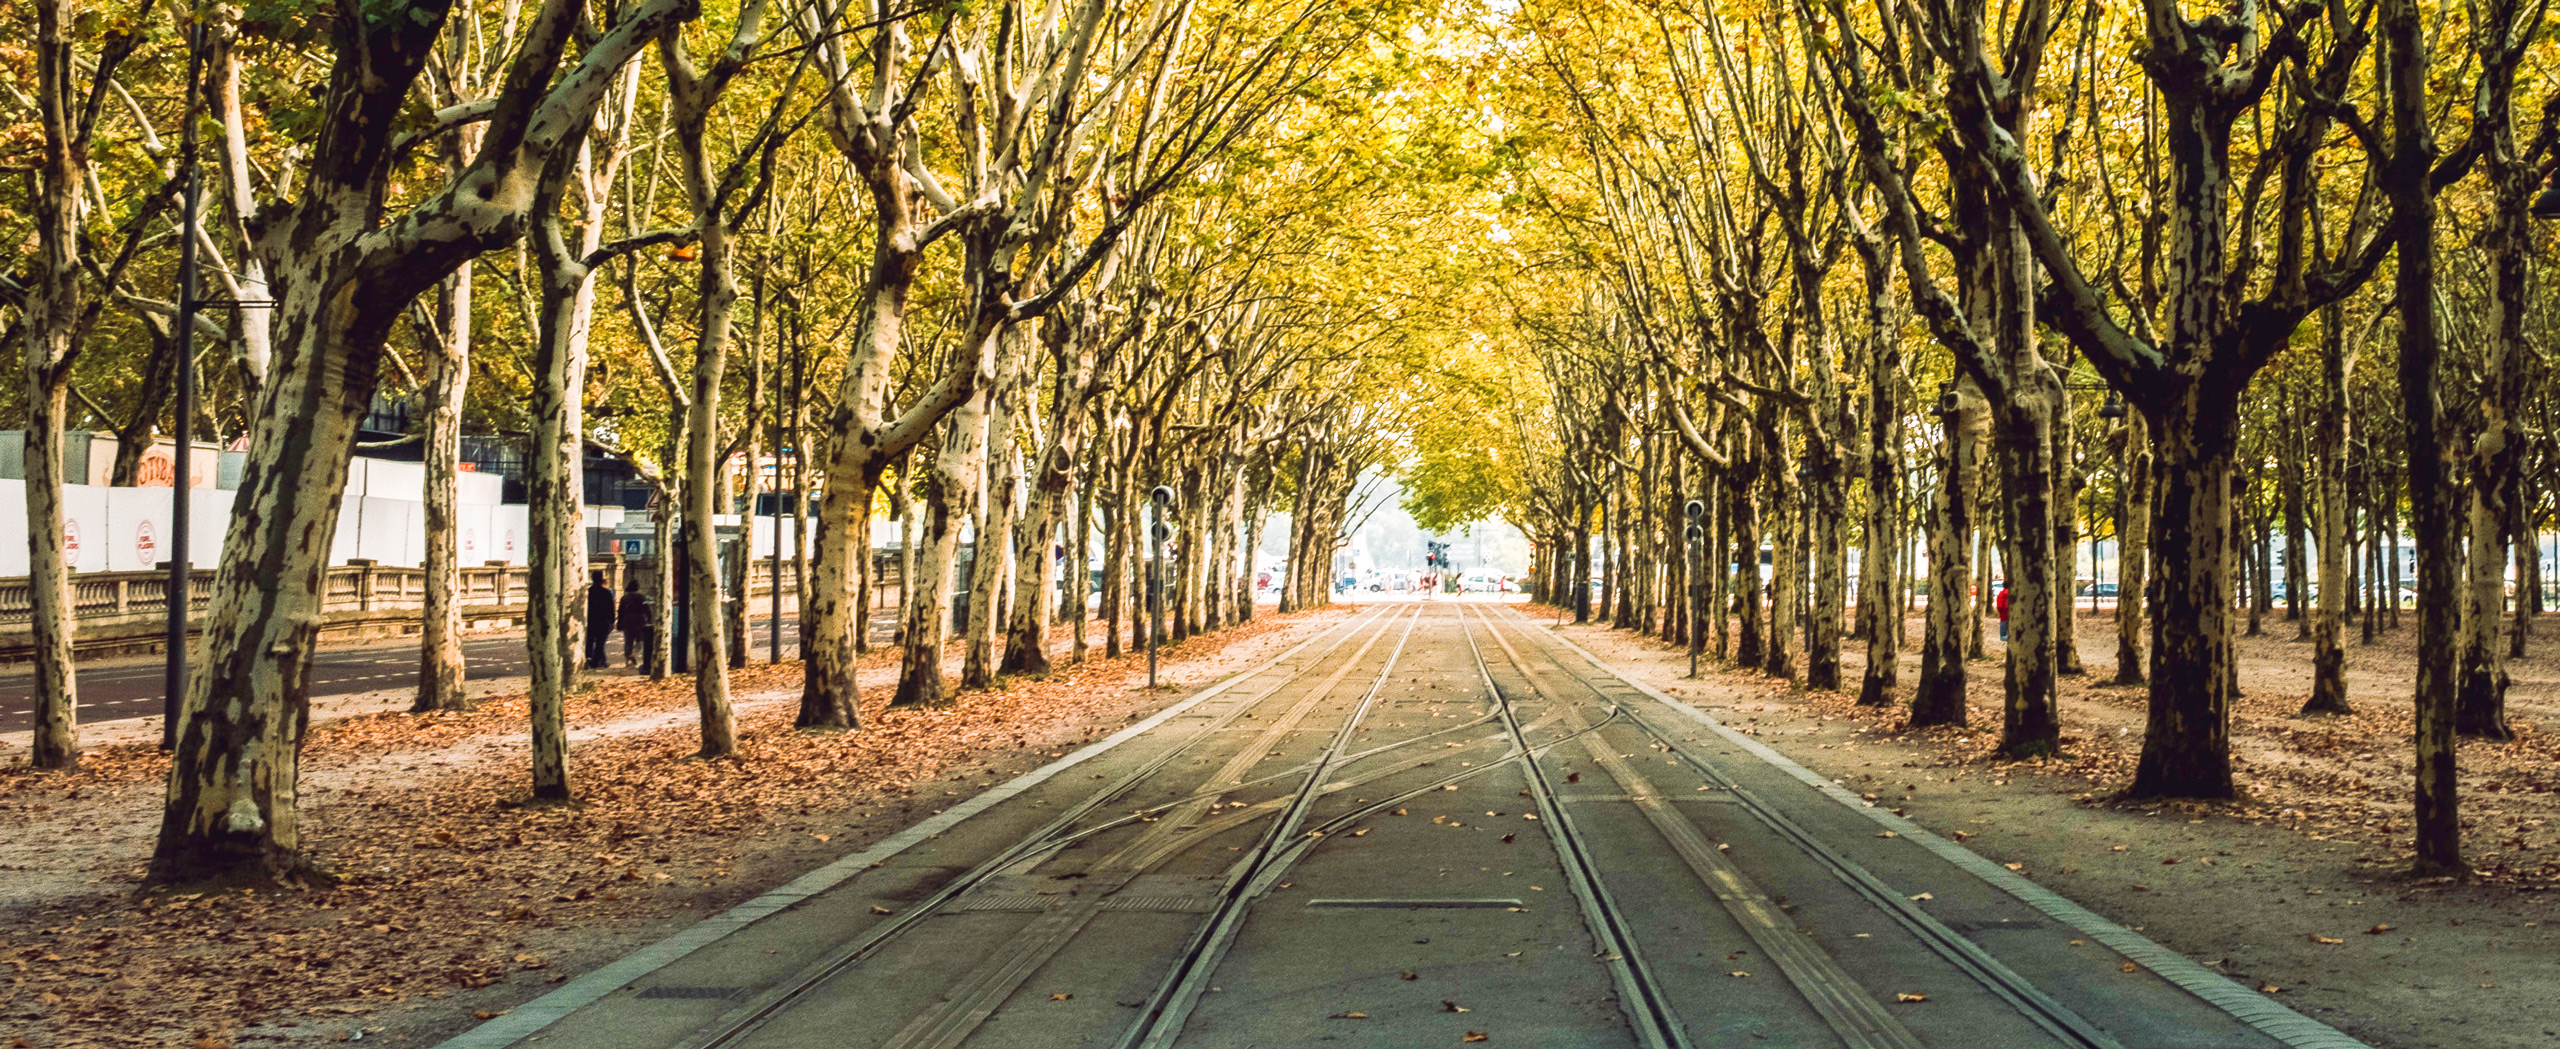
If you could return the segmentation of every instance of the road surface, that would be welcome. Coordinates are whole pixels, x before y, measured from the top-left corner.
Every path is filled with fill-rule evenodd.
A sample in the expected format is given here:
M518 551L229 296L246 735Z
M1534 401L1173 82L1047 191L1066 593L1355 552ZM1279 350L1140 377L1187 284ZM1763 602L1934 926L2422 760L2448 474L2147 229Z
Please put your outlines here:
M1862 800L1686 707L1620 679L1562 638L1493 599L1372 603L1274 660L1109 738L459 1035L442 1049L707 1049L1381 1046L2226 1049L2357 1044Z

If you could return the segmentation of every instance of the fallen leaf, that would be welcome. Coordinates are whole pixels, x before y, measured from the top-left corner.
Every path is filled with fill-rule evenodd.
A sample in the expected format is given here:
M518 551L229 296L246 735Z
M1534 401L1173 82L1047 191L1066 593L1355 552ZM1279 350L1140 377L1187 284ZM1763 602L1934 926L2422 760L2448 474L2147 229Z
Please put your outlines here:
M2330 937L2313 934L2308 937L2311 942L2319 944L2341 944L2344 942L2342 938Z
M2366 931L2366 935L2378 935L2392 931L2395 927L2386 923L2382 923L2374 926Z
M1399 975L1400 979L1406 981L1413 981L1418 980L1418 973L1411 971L1402 971Z
M1067 1001L1073 998L1073 993L1054 993L1050 995L1050 1001Z
M877 915L890 915L894 913L892 910L878 905L872 905L870 908L871 913Z
M1934 899L1933 893L1923 892L1907 897L1912 901L1928 901Z
M1333 1014L1328 1017L1334 1019L1366 1019L1370 1017L1365 1012L1357 1011L1350 1011L1346 1012Z
M1899 837L1897 833L1890 830L1877 832L1875 836L1879 838L1892 838Z
M2132 973L2137 972L2139 968L2136 963L2128 961L2120 964L2120 971L2126 973Z
M1462 1006L1450 1000L1443 1000L1441 1003L1443 1011L1450 1013L1461 1013L1470 1011L1468 1007Z
M2259 992L2269 994L2280 993L2285 989L2279 986L2262 982L2257 988Z
M1734 970L1728 973L1729 977L1736 978L1748 978L1751 974L1747 971Z
M1928 995L1924 993L1908 992L1897 992L1896 998L1899 1003L1920 1003L1929 1001Z
M1487 1032L1467 1031L1463 1037L1461 1042L1470 1043L1479 1043L1488 1041L1490 1036Z

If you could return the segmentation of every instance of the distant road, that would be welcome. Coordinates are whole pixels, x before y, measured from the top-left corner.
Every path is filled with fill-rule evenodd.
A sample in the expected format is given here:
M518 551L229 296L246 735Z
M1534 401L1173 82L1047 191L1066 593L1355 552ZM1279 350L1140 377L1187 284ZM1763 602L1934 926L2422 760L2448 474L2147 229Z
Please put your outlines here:
M128 657L80 665L77 672L81 722L94 723L159 715L163 710L164 663L156 657ZM322 649L317 655L310 672L312 697L344 695L414 685L418 674L419 645L415 637L398 641ZM528 675L529 661L521 632L466 640L463 647L469 679ZM32 727L32 668L19 664L0 670L0 733L27 731ZM759 616L751 622L751 659L762 661L768 650L766 619ZM782 624L786 659L797 653L797 617L786 617ZM608 653L618 667L622 644L618 634L608 642Z

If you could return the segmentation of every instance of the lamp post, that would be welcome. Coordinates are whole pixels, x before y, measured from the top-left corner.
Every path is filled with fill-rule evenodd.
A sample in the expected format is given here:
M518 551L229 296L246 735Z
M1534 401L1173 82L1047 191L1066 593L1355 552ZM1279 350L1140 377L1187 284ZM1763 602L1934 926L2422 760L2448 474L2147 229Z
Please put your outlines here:
M1150 690L1157 687L1158 661L1157 649L1164 629L1163 608L1163 590L1164 544L1172 535L1172 526L1166 519L1174 506L1175 492L1170 486L1158 485L1150 493L1151 517L1150 536L1154 547L1149 572L1149 599L1151 623L1148 638L1148 669Z
M185 693L189 685L188 645L191 568L188 540L191 527L191 469L195 391L192 338L197 309L197 229L201 222L197 119L203 55L201 15L190 15L187 40L188 57L180 164L183 175L179 282L176 327L178 364L169 572L166 584L166 631L161 751L175 751Z

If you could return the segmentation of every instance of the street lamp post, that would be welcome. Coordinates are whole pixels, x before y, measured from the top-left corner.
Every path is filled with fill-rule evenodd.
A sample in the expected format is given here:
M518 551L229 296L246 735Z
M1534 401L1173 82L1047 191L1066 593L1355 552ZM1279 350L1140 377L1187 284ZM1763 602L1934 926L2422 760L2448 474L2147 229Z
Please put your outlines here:
M1148 669L1150 690L1157 687L1158 663L1157 649L1164 629L1163 608L1163 591L1164 545L1172 533L1172 526L1166 519L1174 506L1175 492L1168 486L1159 485L1153 489L1150 496L1152 521L1149 529L1154 551L1149 573L1149 599L1151 622L1148 639Z
M195 390L193 358L193 332L197 309L197 229L200 223L200 183L198 177L197 85L202 76L202 17L190 16L188 28L188 60L180 164L183 173L179 288L176 327L178 362L169 572L166 584L166 632L161 750L173 752L177 745L180 715L189 681L188 650L191 563L188 540L191 527L191 470Z

